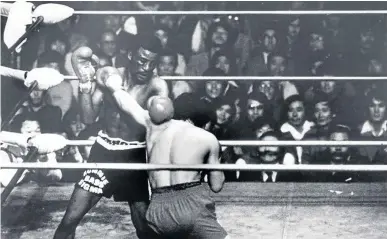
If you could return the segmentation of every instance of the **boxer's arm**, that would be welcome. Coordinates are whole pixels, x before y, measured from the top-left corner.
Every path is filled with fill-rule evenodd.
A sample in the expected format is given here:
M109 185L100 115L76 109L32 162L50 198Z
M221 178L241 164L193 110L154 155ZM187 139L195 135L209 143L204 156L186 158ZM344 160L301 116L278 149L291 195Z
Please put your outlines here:
M25 80L26 71L19 70L10 68L4 66L0 66L1 77L2 76L9 77L23 81Z
M154 88L154 94L157 96L169 97L169 89L167 84L166 81L160 78L155 78L152 83Z
M92 95L91 92L87 92L83 91L83 93L80 89L79 96L80 104L81 108L82 116L83 123L88 124L92 124L94 123L99 111L100 107L102 103L102 99L103 95L102 91L97 88L96 89Z
M209 180L208 182L210 187L213 192L217 193L221 191L223 187L225 180L225 176L223 172L224 171L209 171L208 176L209 174ZM209 139L209 144L210 150L208 158L208 164L220 165L220 149L221 148L219 143L215 136L211 135Z
M134 118L138 123L144 126L147 126L147 123L149 119L149 114L147 110L143 109L131 95L127 92L121 89L122 90L114 90L113 92L113 96L119 107L122 111L128 114Z

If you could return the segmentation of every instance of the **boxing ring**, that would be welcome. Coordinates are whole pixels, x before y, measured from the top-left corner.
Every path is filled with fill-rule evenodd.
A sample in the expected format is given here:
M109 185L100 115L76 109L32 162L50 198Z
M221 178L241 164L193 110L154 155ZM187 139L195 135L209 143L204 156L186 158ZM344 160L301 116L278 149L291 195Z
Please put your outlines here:
M387 236L387 182L365 183L266 183L228 182L220 193L212 195L216 201L218 220L232 238L270 239L279 238L285 239L308 238L320 239L331 238L350 239L354 238L381 239ZM2 189L2 193L1 234L3 238L52 238L55 230L63 216L74 185L66 182L52 185L39 185L32 182L15 187ZM0 169L99 169L132 170L194 170L215 169L229 171L314 171L335 172L339 171L356 172L387 172L387 165L263 165L259 164L239 165L165 165L143 164L79 163L33 163L34 153L30 153L24 163L1 163ZM125 203L115 203L110 199L103 198L85 217L77 229L77 238L136 238L134 228L131 223L128 207ZM75 11L74 14L93 14L144 15L148 14L159 15L210 14L269 14L298 15L307 14L311 15L328 14L387 14L387 11L230 11L224 12L214 11L200 12L190 11L178 12L170 11L148 12L126 11ZM387 141L219 141L222 146L387 146ZM167 77L168 81L187 80L275 80L279 81L296 80L387 80L387 77L204 77L183 77ZM91 146L95 141L85 140L67 140L67 146ZM144 144L136 141L131 148L144 148ZM77 80L75 76L64 76L68 80Z

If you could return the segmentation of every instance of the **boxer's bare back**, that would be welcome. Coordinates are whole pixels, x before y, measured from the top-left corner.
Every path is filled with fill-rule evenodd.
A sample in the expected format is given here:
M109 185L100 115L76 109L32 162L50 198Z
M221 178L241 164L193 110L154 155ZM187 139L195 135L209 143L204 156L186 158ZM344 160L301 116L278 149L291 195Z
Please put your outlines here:
M207 161L215 160L211 156L211 151L219 148L217 139L210 133L189 123L182 121L172 120L167 123L160 126L151 124L148 125L146 140L147 144L148 163L155 164L171 164L173 165L196 164L212 163ZM201 179L201 171L149 171L149 177L150 183L152 188L157 188L198 181ZM217 156L215 159L218 160Z

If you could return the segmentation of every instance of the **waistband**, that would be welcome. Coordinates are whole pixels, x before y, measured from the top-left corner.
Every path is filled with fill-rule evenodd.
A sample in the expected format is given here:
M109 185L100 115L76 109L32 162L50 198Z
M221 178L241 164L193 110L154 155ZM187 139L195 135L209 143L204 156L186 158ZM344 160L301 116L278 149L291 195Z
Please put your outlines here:
M201 182L199 181L195 181L197 182L193 182L178 184L170 186L163 187L157 188L152 190L152 193L165 193L175 191L185 190L186 189L201 185Z
M133 149L135 145L136 146L139 146L143 144L143 146L145 146L145 142L132 141L128 141L118 138L112 138L102 131L100 131L96 140L96 143L100 144L100 145L109 150L124 150Z
M152 201L155 202L164 202L174 199L172 198L177 198L186 197L190 195L197 195L202 194L206 191L204 186L201 182L197 181L199 182L194 182L179 184L171 186L163 187L155 189L152 189Z

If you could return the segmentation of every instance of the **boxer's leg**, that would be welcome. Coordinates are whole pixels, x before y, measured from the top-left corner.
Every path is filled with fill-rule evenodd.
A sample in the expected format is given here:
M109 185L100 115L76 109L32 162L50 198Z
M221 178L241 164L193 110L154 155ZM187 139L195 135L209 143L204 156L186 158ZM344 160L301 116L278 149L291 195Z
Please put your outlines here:
M64 216L54 235L54 239L62 239L75 238L75 232L76 228L86 213L101 199L102 195L93 194L79 187L75 187L68 206Z

